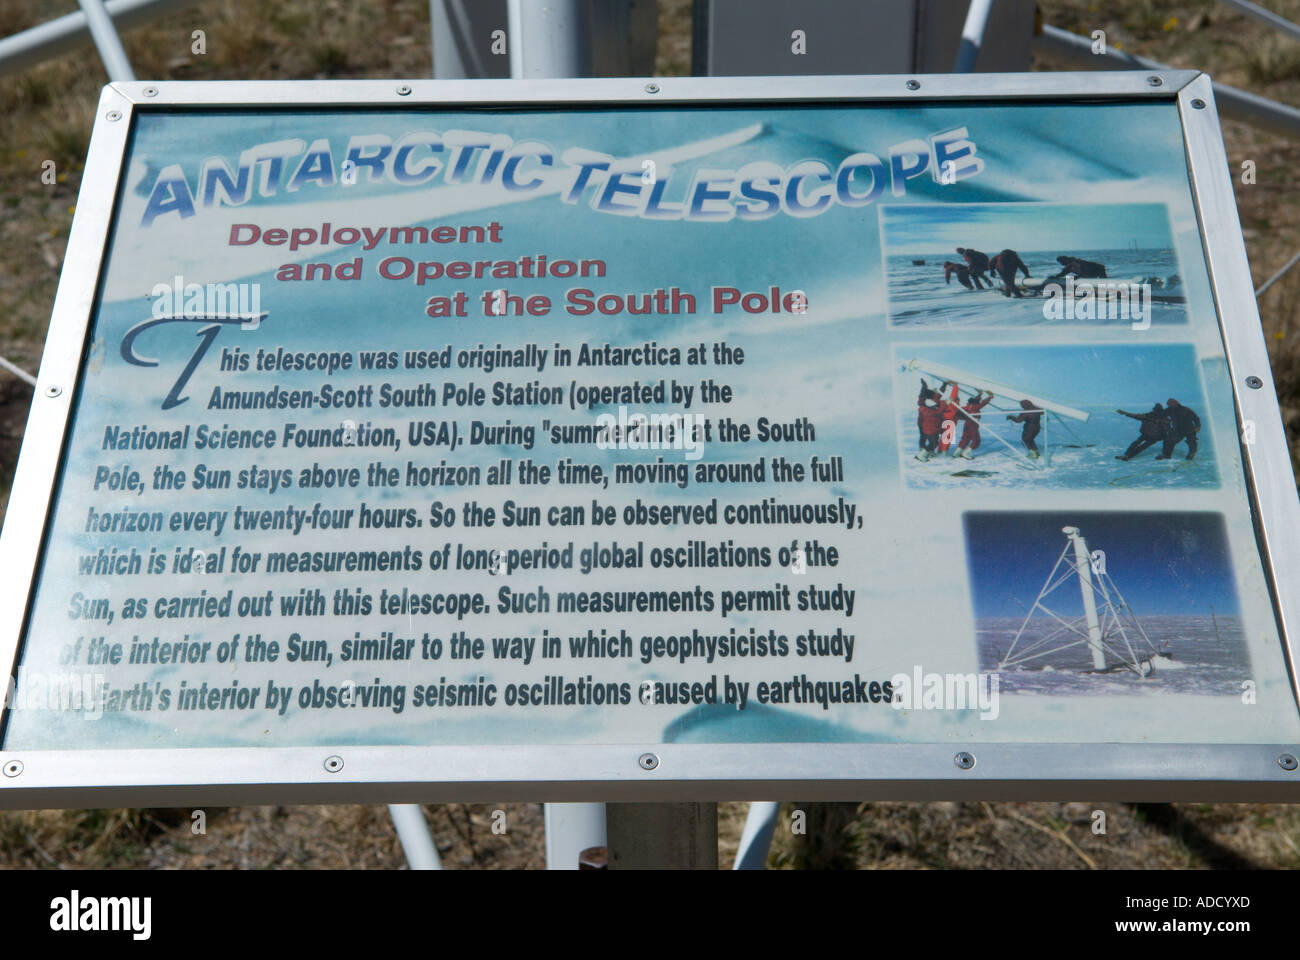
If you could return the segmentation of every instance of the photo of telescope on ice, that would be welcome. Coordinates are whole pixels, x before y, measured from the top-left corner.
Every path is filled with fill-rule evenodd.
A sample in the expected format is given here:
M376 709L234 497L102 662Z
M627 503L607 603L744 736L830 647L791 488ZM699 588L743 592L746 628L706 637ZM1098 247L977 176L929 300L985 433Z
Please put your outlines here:
M1128 671L1141 680L1154 674L1156 657L1173 658L1166 641L1164 649L1158 651L1106 569L1104 553L1092 554L1083 533L1077 526L1064 526L1062 530L1066 543L1006 653L999 659L998 670L1013 669L1070 648L1083 647L1091 657L1092 669L1082 671L1103 673ZM1075 588L1080 592L1084 612L1082 616L1067 619L1048 607L1047 600L1055 591ZM1026 628L1034 621L1043 617L1055 619L1059 626L1047 634L1031 640L1026 637Z
M962 514L979 669L999 675L1003 695L1240 696L1243 684L1254 677L1248 645L1250 629L1243 617L1223 515L1211 511L1069 510L1042 511L974 510Z

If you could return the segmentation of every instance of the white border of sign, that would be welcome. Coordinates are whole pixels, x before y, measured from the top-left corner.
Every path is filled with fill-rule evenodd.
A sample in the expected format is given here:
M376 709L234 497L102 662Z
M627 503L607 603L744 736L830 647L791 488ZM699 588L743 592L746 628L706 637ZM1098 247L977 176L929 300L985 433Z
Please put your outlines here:
M774 744L395 747L391 746L0 752L0 808L347 802L676 800L887 799L1070 799L1085 795L1096 800L1300 800L1297 744L953 744ZM0 542L0 659L13 675L60 464L134 114L153 108L298 108L534 106L859 102L1176 100L1181 115L1194 199L1241 423L1254 421L1257 442L1240 448L1295 697L1300 636L1300 505L1262 334L1209 77L1194 71L902 76L501 81L366 81L113 84L103 90L23 446Z

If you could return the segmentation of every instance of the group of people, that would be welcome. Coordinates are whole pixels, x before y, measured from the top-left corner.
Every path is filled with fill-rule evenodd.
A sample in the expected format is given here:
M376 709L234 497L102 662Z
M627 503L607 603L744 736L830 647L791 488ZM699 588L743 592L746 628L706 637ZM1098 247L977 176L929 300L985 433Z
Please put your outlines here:
M917 401L919 446L915 459L926 462L946 453L953 457L972 459L981 444L981 419L983 410L994 398L992 391L978 390L962 404L957 383L947 379L932 389L922 377ZM1187 446L1187 460L1193 460L1198 449L1197 436L1202 425L1195 411L1170 397L1164 406L1157 402L1149 413L1116 412L1141 422L1139 437L1116 460L1129 461L1149 447L1158 443L1163 445L1157 460L1170 459L1178 445L1185 442ZM1030 460L1042 457L1037 442L1045 411L1027 399L1020 399L1020 412L1006 415L1007 420L1021 425L1021 441Z
M1157 402L1148 413L1132 413L1122 410L1116 412L1141 422L1139 436L1123 454L1116 456L1118 460L1129 461L1149 447L1157 443L1162 443L1162 452L1156 456L1157 460L1170 459L1179 443L1186 442L1188 451L1186 460L1193 460L1198 449L1197 435L1202 426L1197 413L1170 397L1164 406Z
M1022 270L1026 278L1031 276L1029 269L1016 251L1008 248L991 257L976 249L957 247L956 252L963 257L964 263L944 261L945 283L950 285L953 275L966 289L981 289L992 288L994 284L987 274L991 272L1001 279L1003 296L1020 298L1024 295L1015 281ZM1060 271L1046 280L1062 280L1071 275L1077 278L1105 278L1107 274L1103 264L1071 255L1063 255L1056 258L1061 267Z
M978 390L962 405L958 385L952 381L944 381L936 388L930 388L923 377L917 403L918 409L919 450L916 459L925 462L945 453L964 459L973 459L981 443L981 418L983 409L995 398L991 391ZM1040 456L1034 441L1039 431L1042 412L1027 401L1020 401L1023 409L1019 416L1008 415L1008 419L1025 424L1021 436L1032 459ZM956 435L958 422L961 426L960 438Z

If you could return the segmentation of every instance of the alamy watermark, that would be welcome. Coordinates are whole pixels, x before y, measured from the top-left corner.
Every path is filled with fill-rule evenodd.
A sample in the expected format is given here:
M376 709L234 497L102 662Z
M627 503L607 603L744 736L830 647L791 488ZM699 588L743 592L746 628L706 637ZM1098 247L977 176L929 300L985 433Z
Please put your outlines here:
M926 673L921 665L915 665L911 674L900 673L893 676L891 682L894 695L891 706L899 710L979 710L982 720L995 720L1000 712L1000 676L996 673Z
M263 316L260 297L261 288L259 283L186 283L182 275L175 275L170 283L158 283L153 286L149 297L154 298L152 314L155 319L240 319L243 329L256 330Z
M81 715L85 720L102 716L109 697L110 685L103 674L70 672L51 674L34 671L22 671L21 683L10 677L6 685L4 700L6 708L13 710L44 710Z
M645 414L637 413L629 414L625 406L620 405L618 415L603 413L597 419L595 430L595 445L602 450L683 450L685 459L693 461L702 458L705 432L705 418L702 414L662 413Z
M1151 319L1152 288L1150 283L1143 282L1099 280L1076 281L1073 276L1068 276L1063 284L1055 282L1044 285L1043 317L1048 320L1130 320L1134 330L1144 330L1150 327Z

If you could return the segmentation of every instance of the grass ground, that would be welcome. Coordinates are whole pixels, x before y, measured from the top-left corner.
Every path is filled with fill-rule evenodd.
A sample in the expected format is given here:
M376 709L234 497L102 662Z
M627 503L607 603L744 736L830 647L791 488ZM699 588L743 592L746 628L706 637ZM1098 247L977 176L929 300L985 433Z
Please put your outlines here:
M899 803L797 806L817 828L803 837L790 832L795 805L785 806L770 865L901 868L1300 868L1300 807L1255 804L1101 805L1082 803ZM404 862L391 824L382 806L210 808L202 835L190 810L81 810L0 813L0 867L263 868L400 867ZM123 36L138 77L154 79L281 79L428 76L431 71L426 0L208 0ZM34 372L39 360L78 190L94 104L105 77L95 54L85 49L0 81L0 354ZM1211 0L1186 2L1043 0L1045 21L1087 35L1104 29L1111 44L1180 67L1205 69L1217 79L1290 104L1300 103L1300 46ZM1260 284L1300 248L1300 145L1229 122L1224 130L1232 170L1254 161L1255 184L1235 183L1254 278ZM529 868L545 862L539 804L426 806L445 865L454 868ZM1260 311L1293 452L1300 448L1300 267L1260 299ZM30 388L0 372L0 513L4 508L30 399ZM659 75L689 73L690 0L660 0ZM2 0L0 37L76 9L74 0ZM724 866L735 856L745 805L720 805L720 842ZM1272 10L1300 21L1300 0L1265 0ZM55 164L56 183L45 185L40 178L45 160ZM192 53L194 30L204 30L206 53ZM506 813L506 833L491 830L498 808ZM1095 810L1105 813L1106 833L1094 833Z

